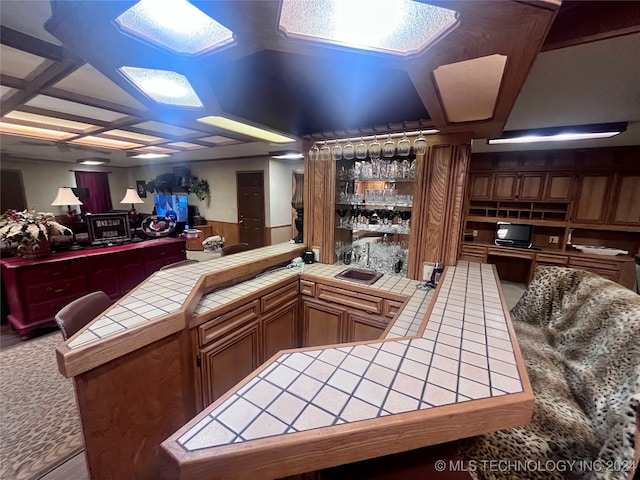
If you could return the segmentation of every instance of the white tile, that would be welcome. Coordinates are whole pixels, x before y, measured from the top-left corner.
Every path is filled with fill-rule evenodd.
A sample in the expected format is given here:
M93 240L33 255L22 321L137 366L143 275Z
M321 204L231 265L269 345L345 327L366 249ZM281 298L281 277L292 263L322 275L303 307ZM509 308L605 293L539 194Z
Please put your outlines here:
M367 379L363 379L357 387L354 393L354 396L380 407L382 404L387 393L388 389Z
M458 379L458 376L432 367L429 371L428 378L428 382L434 385L442 387L449 390L456 391Z
M213 420L183 445L188 450L192 450L226 444L230 443L235 438L235 434L217 421Z
M300 431L323 427L331 425L335 420L335 416L324 411L313 405L308 405L295 422L293 426Z
M235 432L240 433L262 410L242 398L240 398L223 412L217 416L218 420Z
M474 366L486 369L488 364L487 363L487 356L469 352L464 349L461 353L461 361Z
M458 384L458 392L461 394L473 399L485 398L490 396L490 389L488 386L460 376Z
M324 384L310 377L305 375L301 375L296 379L293 382L286 390L308 401L312 399L314 395L318 392L323 385Z
M299 353L292 353L283 363L289 367L293 368L293 369L301 372L314 360L308 356L298 352Z
M266 381L260 381L242 396L259 407L264 409L270 403L279 395L282 390Z
M281 388L286 389L300 373L286 366L282 365L277 365L265 378Z
M446 356L453 359L457 360L460 356L460 352L459 348L443 344L437 344L435 350L435 354Z
M104 337L114 333L118 331L122 331L126 329L121 325L116 323L114 323L110 324L112 325L108 325L101 328L95 329L91 329L94 333L100 337Z
M504 362L496 359L490 358L489 361L490 370L505 375L518 379L519 375L518 370L515 364L511 363Z
M284 422L289 424L300 414L307 404L306 402L284 391L268 408L267 411Z
M337 370L328 381L327 383L332 386L349 394L351 394L355 388L360 379L360 377L353 374L349 372L342 370Z
M329 349L322 352L318 357L319 359L324 361L332 365L339 365L345 357L347 355L343 352L339 351L336 349Z
M431 366L435 367L450 373L457 375L458 373L458 368L459 364L458 360L456 360L436 354L433 357L431 361Z
M326 384L320 391L313 400L313 404L314 404L336 415L338 415L346 403L350 396Z
M450 404L456 402L456 393L447 389L441 388L440 386L429 383L426 384L423 400L431 405L436 406L440 406Z
M119 323L128 329L141 324L149 322L146 318L138 316L124 320L121 320Z
M347 404L342 413L341 418L348 422L353 422L366 419L376 418L378 413L378 408L364 402L354 397L352 397Z
M359 375L363 374L367 367L368 367L370 363L358 357L352 356L354 355L349 355L343 362L339 368L346 370L355 374Z
M417 362L408 358L404 358L402 362L399 371L405 374L410 375L419 379L425 379L428 371L428 367L426 364Z
M512 352L503 350L504 349L495 348L489 345L488 350L489 357L497 359L505 362L514 364L515 360Z
M379 351L374 359L374 363L375 363L393 370L397 369L397 368L401 361L401 357L388 353L384 351Z
M417 399L421 399L424 384L424 380L420 380L402 373L398 373L393 383L392 388L394 390Z
M514 379L500 374L492 371L490 374L492 387L499 389L507 393L516 393L522 391L522 386L519 380Z
M391 391L388 396L386 400L384 405L384 409L392 413L399 413L416 410L418 408L419 400L415 399L402 394L395 391Z
M404 355L405 349L406 351L407 346L401 342L384 342L379 350L386 352L394 354L400 356Z
M267 413L262 413L243 433L243 437L249 440L283 434L289 426Z
M396 372L387 368L376 364L372 364L368 369L365 374L364 378L368 379L380 384L385 385L390 385Z
M313 361L307 368L304 373L304 374L316 379L324 383L335 371L336 367L320 361Z

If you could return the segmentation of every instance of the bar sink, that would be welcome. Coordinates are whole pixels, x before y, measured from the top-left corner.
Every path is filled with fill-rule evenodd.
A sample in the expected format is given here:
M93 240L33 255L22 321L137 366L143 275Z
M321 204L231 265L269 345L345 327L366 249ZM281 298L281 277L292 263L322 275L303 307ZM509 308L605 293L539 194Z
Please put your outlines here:
M383 276L383 273L378 272L371 270L362 269L356 268L349 268L334 276L338 278L359 283L366 285L371 285Z

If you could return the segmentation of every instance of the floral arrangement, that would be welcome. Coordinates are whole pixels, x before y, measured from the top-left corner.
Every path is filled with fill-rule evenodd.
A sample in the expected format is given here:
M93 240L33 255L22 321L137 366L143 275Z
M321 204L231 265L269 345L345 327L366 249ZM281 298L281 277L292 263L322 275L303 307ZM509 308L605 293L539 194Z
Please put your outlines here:
M57 235L61 234L70 235L74 233L67 227L55 221L55 217L52 213L38 212L31 210L17 211L9 208L0 218L0 240L10 243L18 243L18 250L26 248L36 248L41 241L49 241L51 235Z

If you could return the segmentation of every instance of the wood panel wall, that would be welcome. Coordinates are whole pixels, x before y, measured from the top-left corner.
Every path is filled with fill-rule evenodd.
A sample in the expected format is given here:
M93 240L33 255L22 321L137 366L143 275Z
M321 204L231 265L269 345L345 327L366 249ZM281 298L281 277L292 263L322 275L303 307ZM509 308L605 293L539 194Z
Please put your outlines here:
M239 243L239 225L236 223L222 222L218 221L214 221L208 220L207 224L212 226L213 228L214 235L218 235L225 238L225 244L228 245Z

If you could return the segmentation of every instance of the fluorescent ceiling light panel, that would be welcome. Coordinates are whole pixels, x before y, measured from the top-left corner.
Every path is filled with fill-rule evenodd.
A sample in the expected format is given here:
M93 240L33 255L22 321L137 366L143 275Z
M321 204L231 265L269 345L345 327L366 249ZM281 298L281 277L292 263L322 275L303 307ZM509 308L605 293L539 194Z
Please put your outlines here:
M234 33L185 0L142 0L114 20L121 29L134 35L181 54L195 55L215 49L219 49L234 42Z
M140 68L135 67L124 66L119 68L120 72L140 90L153 100L159 103L176 106L191 107L201 108L203 105L186 77L176 72L170 71Z
M4 116L6 118L30 123L34 126L41 128L47 127L53 129L66 129L78 134L83 134L103 128L99 126L47 116L16 111L13 111Z
M271 155L271 158L276 159L301 159L305 157L302 153L298 153L290 152L292 153L288 153L276 155Z
M100 165L111 162L109 161L111 160L104 158L88 158L86 159L79 159L75 161L79 164L88 165Z
M239 143L243 143L241 141L218 135L213 135L215 136L210 136L206 137L198 138L198 140L210 143L217 145L230 145Z
M458 23L456 11L409 0L369 0L365 2L361 0L283 0L279 20L279 29L288 37L404 56L415 54L425 49L453 29Z
M171 149L163 147L164 146L147 146L140 148L135 150L139 152L156 153L169 154L178 152L178 150Z
M106 131L100 135L108 137L113 137L117 139L131 140L139 142L150 143L155 143L164 141L168 141L163 138L149 135L141 134L123 130L116 129L112 130Z
M288 143L295 142L295 139L270 131L263 129L221 116L208 116L197 119L200 122L204 123L226 130L232 131L263 140L275 143Z
M127 152L127 157L132 158L150 159L161 158L170 157L171 155L172 154L164 153L152 153L132 152Z
M132 126L142 130L174 136L181 136L193 134L202 133L196 131L180 127L173 125L153 121L143 122Z
M181 148L187 150L195 150L199 149L208 148L207 146L186 142L171 142L173 143L168 143L167 146L171 146Z
M109 148L114 149L129 149L143 146L141 144L105 138L94 136L87 136L73 140L71 142L85 145Z
M513 131L504 132L503 137L499 138L489 139L487 143L493 145L500 144L515 144L566 141L605 138L609 138L626 131L627 125L626 121L617 123L557 127L541 128L542 129Z
M76 134L67 132L27 126L13 124L4 122L0 122L0 133L43 139L52 140L65 140L76 136Z

